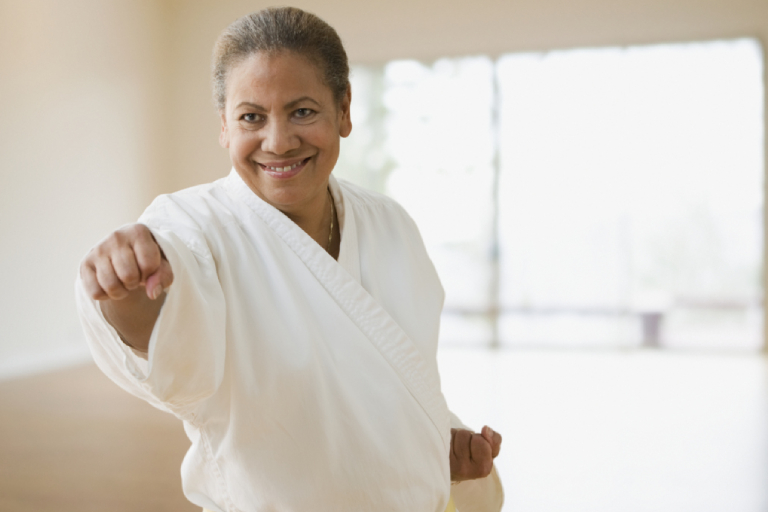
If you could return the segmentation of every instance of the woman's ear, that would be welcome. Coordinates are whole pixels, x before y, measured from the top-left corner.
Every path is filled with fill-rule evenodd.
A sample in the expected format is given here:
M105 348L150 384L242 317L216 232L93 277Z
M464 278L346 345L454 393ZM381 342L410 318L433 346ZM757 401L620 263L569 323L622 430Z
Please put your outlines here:
M220 145L224 148L229 148L230 141L229 140L228 126L227 125L226 114L223 109L219 111L221 118L221 131L219 137L219 141Z
M341 116L339 130L340 137L347 137L351 133L352 125L350 113L351 103L351 86L348 86L345 94L340 104L340 114Z

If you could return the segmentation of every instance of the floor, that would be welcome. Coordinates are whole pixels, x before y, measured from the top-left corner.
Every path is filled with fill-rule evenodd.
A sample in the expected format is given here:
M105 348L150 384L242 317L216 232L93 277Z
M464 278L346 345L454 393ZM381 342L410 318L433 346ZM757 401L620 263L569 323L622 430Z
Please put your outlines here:
M94 364L43 375L0 382L0 512L136 512L201 511L186 501L182 493L179 472L181 459L189 445L179 421L124 392L102 375Z
M504 444L497 465L506 487L506 512L768 512L768 359L755 355L671 353L638 350L625 352L489 351L446 349L439 356L445 394L452 409L475 428L487 423L503 434ZM186 502L180 490L179 465L188 444L178 421L130 396L103 377L92 364L44 375L0 382L0 512L47 512L200 511Z
M624 352L570 352L502 351L498 352L443 350L439 356L444 392L451 408L467 423L476 429L487 423L505 436L497 465L506 489L505 512L768 512L768 360L764 356L635 350Z

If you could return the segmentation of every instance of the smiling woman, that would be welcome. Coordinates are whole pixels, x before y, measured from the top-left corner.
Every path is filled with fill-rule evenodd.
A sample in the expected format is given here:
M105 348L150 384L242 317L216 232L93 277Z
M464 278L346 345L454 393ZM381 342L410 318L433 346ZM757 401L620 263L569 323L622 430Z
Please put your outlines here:
M339 156L339 137L346 137L352 129L350 118L350 90L337 102L331 90L323 83L316 67L303 56L284 51L279 53L256 53L244 60L231 71L227 80L227 100L221 112L221 145L229 150L234 169L255 194L287 215L317 242L334 237L329 231L330 199L326 192L328 180Z
M185 495L192 502L211 511L265 510L393 511L500 510L503 494L492 462L500 450L501 436L486 425L479 434L469 430L446 408L435 358L444 292L413 221L395 201L332 178L341 139L351 132L347 57L336 32L318 17L293 8L263 10L234 22L217 41L213 85L221 119L220 144L229 150L234 170L224 179L157 198L136 223L113 232L84 257L76 287L79 309L90 348L99 367L124 389L181 419L192 444L181 469Z

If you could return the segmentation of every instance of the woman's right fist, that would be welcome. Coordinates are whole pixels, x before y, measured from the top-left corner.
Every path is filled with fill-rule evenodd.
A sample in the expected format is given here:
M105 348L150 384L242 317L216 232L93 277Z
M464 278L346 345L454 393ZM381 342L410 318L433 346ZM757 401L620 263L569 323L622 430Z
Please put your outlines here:
M131 291L143 286L148 297L154 300L173 282L173 273L169 263L150 231L145 225L139 223L126 226L112 233L90 250L81 263L80 273L85 289L93 300L120 300L126 298Z

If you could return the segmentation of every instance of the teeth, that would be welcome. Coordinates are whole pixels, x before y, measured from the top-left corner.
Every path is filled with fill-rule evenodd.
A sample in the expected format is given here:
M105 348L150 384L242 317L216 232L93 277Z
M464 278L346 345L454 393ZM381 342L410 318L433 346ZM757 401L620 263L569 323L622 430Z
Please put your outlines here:
M278 172L287 172L299 166L303 162L298 162L298 163L291 165L293 166L279 167L265 166L267 169Z

